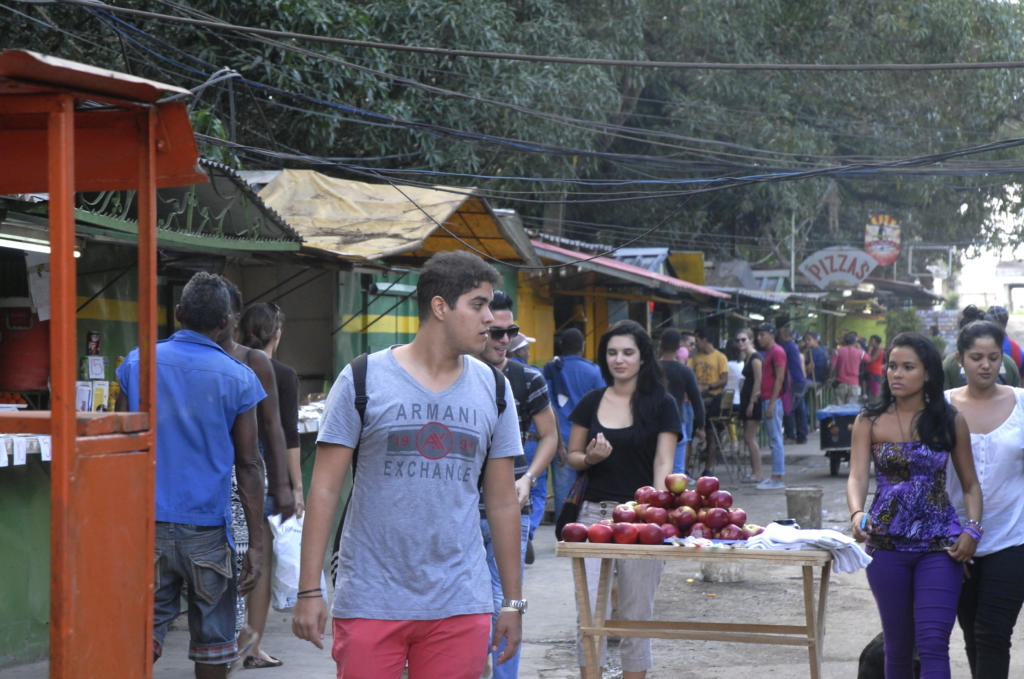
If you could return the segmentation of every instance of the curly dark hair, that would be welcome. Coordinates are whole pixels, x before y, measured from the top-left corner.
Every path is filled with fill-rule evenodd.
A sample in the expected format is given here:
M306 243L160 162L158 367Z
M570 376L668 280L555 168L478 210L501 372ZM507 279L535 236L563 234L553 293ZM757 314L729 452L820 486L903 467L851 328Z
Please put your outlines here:
M640 324L631 320L622 320L611 326L600 338L598 350L598 364L605 381L609 386L613 384L613 377L608 367L607 360L608 345L612 337L626 335L632 336L637 346L641 363L637 379L636 389L632 397L633 422L641 432L651 432L658 424L658 413L666 392L664 373L659 360L655 353L654 344L650 336Z
M955 417L956 411L945 399L943 391L943 379L942 358L937 349L928 338L918 332L902 332L892 339L889 348L890 356L893 349L904 347L911 349L922 363L926 377L923 392L925 406L915 422L919 439L934 450L952 451L956 444ZM865 415L873 422L896 402L890 390L888 379L882 382L877 402L869 404L865 409Z
M968 323L962 327L958 335L956 343L957 353L962 356L974 343L977 339L987 336L993 339L997 347L1002 348L1005 336L1004 330L997 322L989 320L977 320Z
M185 328L204 334L222 327L230 310L230 300L228 291L220 275L204 272L197 272L184 287L178 306L178 318Z

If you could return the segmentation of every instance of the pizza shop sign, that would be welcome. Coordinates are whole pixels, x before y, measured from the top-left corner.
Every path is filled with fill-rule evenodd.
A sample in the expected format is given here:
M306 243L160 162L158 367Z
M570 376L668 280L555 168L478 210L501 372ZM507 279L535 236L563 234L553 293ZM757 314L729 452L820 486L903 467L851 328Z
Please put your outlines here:
M846 247L833 247L817 251L804 260L798 267L800 272L822 289L833 287L846 287L855 286L864 280L879 263L874 258L863 250Z

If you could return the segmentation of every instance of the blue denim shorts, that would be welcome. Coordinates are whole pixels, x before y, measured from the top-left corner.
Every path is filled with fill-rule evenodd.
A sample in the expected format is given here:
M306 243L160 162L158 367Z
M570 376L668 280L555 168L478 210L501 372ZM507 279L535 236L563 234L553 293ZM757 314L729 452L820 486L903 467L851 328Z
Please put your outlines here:
M227 664L236 659L235 614L236 585L233 570L233 551L229 546L225 526L213 527L157 522L155 537L154 620L154 653L157 658L162 652L163 642L171 621L180 613L180 599L183 593L187 595L190 638L189 660L206 664Z

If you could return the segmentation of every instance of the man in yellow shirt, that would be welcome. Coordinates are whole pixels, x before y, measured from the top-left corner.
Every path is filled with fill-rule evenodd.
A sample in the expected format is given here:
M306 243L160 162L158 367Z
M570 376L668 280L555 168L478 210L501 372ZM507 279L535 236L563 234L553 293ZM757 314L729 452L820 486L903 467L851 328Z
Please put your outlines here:
M712 328L700 328L695 332L696 344L696 352L690 356L689 363L697 378L698 386L704 399L706 416L705 431L709 432L710 420L721 413L721 395L728 378L728 363L725 355L716 348L718 341L717 332ZM707 436L707 457L703 474L708 475L712 473L717 452L718 437Z

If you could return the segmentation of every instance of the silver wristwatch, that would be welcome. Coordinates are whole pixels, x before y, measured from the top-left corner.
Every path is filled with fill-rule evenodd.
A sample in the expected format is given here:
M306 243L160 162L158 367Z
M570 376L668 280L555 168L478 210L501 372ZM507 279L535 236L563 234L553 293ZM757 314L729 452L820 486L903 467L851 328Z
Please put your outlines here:
M536 486L538 482L538 478L534 476L528 471L523 474L523 475L530 480L531 489Z
M503 599L501 603L502 610L507 608L514 609L521 614L525 614L527 607L527 601L525 600Z

